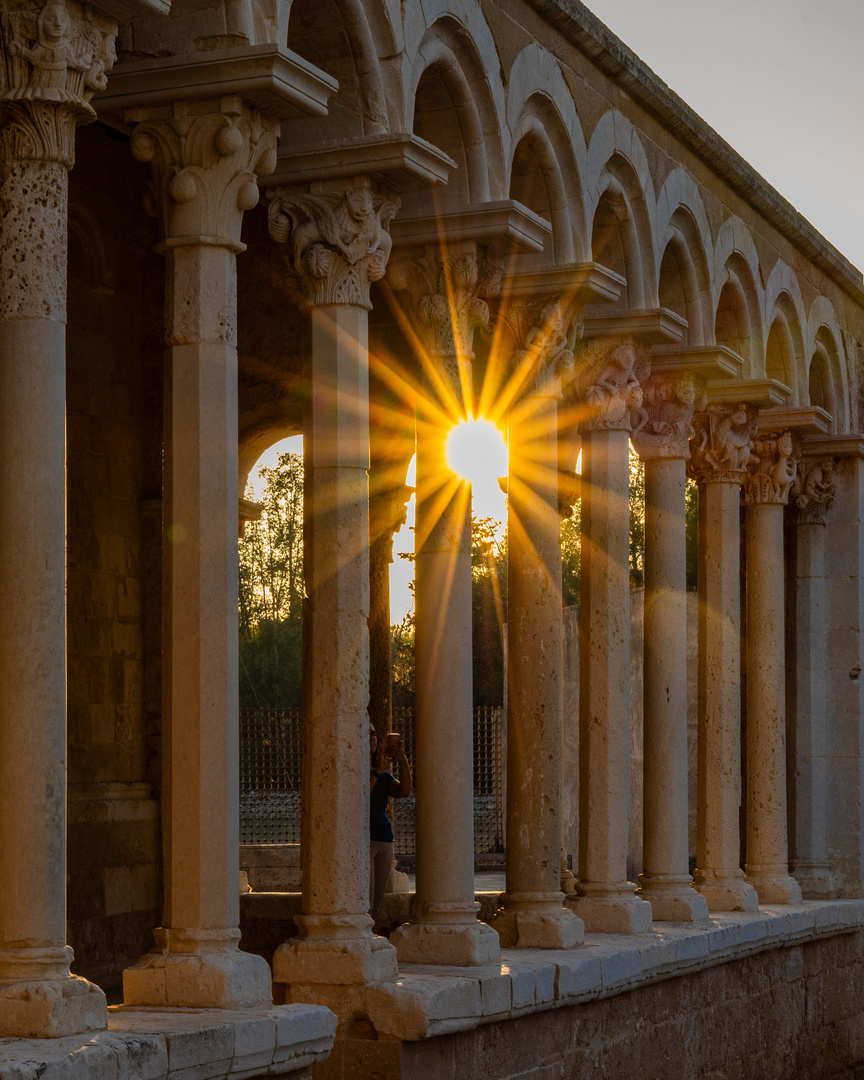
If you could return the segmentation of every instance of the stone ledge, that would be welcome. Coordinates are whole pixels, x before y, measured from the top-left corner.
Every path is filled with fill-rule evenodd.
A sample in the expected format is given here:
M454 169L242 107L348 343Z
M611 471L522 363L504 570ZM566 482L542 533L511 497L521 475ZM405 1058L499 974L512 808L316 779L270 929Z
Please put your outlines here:
M96 1034L55 1039L0 1039L0 1079L5 1080L208 1080L242 1080L249 1077L282 1075L302 1070L327 1058L333 1046L337 1019L328 1009L312 1005L290 1005L247 1011L110 1007L108 1030Z
M780 947L787 947L864 928L864 900L807 902L794 907L762 907L757 914L717 913L704 925L655 922L652 933L631 935L585 934L585 945L571 951L502 950L502 965L479 968L449 968L431 965L400 965L398 981L369 988L364 995L368 1016L381 1036L411 1041L473 1029L481 1025L555 1008L608 997L654 982L683 975Z

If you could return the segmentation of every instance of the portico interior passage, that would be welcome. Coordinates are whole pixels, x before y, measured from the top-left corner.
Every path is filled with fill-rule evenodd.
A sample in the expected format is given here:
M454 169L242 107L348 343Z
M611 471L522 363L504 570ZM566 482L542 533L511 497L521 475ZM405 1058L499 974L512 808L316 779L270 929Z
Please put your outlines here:
M26 509L0 531L0 1076L26 1077L37 1045L49 1072L210 1079L271 1074L467 1078L456 1058L470 1051L476 1077L618 1076L608 1055L626 1037L632 1056L650 1053L639 1015L673 986L684 988L662 1037L689 1076L710 1073L687 1029L714 1038L693 987L741 986L741 1030L775 1022L801 1076L837 1076L854 1065L864 949L863 690L864 435L860 401L864 307L862 276L577 0L246 1L207 4L181 0L0 0L0 505ZM239 895L237 512L250 466L280 436L305 436L302 893L274 951L253 946L252 914L287 901ZM471 633L471 488L446 462L446 435L468 415L493 421L509 446L506 771L506 889L480 920L474 885ZM408 497L407 468L416 452L416 888L401 926L381 937L368 914L368 723L390 729L389 558ZM560 528L579 490L581 525L578 693L566 675ZM631 644L628 457L632 447L644 463L646 504L641 664ZM689 658L684 496L688 477L698 485L697 643ZM782 955L795 1006L761 998L741 971L771 972ZM629 879L631 769L642 770L641 872ZM790 1061L752 1055L735 1077L782 1076ZM836 1002L818 980L829 966L848 968ZM808 1047L844 1057L833 1073L811 1066ZM596 1045L582 1042L590 1009L605 1017ZM607 999L631 989L617 1023Z

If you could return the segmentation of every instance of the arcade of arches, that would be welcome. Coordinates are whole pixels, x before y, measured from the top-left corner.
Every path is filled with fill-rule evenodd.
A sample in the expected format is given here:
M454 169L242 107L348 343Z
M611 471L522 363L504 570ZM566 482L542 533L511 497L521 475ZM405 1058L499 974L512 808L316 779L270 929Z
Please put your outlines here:
M576 0L94 0L0 0L4 72L0 102L0 501L8 515L0 550L0 1076L263 1076L480 1078L664 1076L673 1058L688 1077L833 1077L864 1063L864 696L864 438L860 396L864 310L862 276ZM266 447L298 431L304 434L304 756L301 907L270 960L242 947L238 873L237 531L247 473ZM470 488L446 468L445 435L467 414L487 416L509 433L509 550L506 891L478 920L473 865ZM388 559L408 495L406 468L416 451L417 874L408 920L386 939L368 918L368 719L389 726ZM631 444L645 463L643 837L639 880L628 880L631 709L628 564L628 455ZM579 491L582 527L579 700L564 692L559 527ZM688 797L685 482L699 490L697 790ZM692 874L687 825L694 798L698 836Z

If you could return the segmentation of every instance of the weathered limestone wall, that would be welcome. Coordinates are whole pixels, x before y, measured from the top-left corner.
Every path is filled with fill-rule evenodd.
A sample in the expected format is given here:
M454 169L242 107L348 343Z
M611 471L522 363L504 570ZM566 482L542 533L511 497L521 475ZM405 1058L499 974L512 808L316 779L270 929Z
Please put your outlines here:
M70 179L70 234L67 429L68 479L68 730L69 752L68 823L68 939L75 952L74 970L109 988L119 984L122 967L149 946L152 928L160 922L161 864L159 809L151 781L159 771L153 752L155 731L146 731L144 700L145 671L151 658L159 655L160 641L146 641L142 621L145 569L155 555L144 543L147 522L141 502L160 495L161 413L161 261L152 252L155 231L143 211L144 184L126 145L97 126L81 132L77 165ZM121 201L111 197L120 187L130 194Z
M419 1042L374 1041L368 1025L356 1024L353 1039L337 1043L328 1062L312 1069L314 1080L520 1080L667 1080L670 1075L708 1080L850 1080L864 1068L864 934L860 933L779 949L586 1004L562 1008Z

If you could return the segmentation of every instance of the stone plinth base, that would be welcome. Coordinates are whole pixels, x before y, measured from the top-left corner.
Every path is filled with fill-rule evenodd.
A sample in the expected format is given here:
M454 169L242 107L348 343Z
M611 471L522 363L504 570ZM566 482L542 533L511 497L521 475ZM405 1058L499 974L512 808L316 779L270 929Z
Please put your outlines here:
M709 909L706 899L691 887L692 880L689 875L680 877L650 878L644 875L640 875L641 888L636 892L639 897L651 905L653 919L658 921L693 922L706 920L709 916Z
M709 871L701 871L697 868L695 876L694 889L705 898L710 912L757 912L759 905L759 898L754 888L745 882L741 871L737 870L727 876L716 875Z
M301 936L280 944L273 957L273 982L304 986L373 984L394 979L398 976L396 950L385 938L371 934L372 921L367 915L338 917L299 915L295 917Z
M106 999L102 990L85 979L68 974L65 978L38 980L0 980L0 1037L31 1038L55 1038L104 1030L108 1024Z
M788 874L786 866L754 866L746 865L745 881L756 890L759 904L769 905L802 904L802 891L797 881Z
M803 899L822 900L834 899L837 894L837 886L836 881L829 867L823 863L809 863L798 861L791 865L792 874L800 886Z
M139 1010L120 1005L108 1009L108 1029L95 1035L60 1038L49 1042L10 1038L0 1043L0 1080L199 1080L246 1080L250 1077L285 1075L308 1078L308 1069L326 1059L333 1044L337 1018L325 1008L303 1005L273 1007L235 1012L223 1010L189 1012L153 1009Z
M612 895L584 895L565 900L566 906L575 912L582 920L586 931L597 933L628 934L651 932L653 916L651 905L631 894Z
M400 964L429 964L470 967L500 963L500 949L498 935L493 929L484 923L477 922L470 924L423 923L409 923L400 927L391 934L390 941L395 946Z
M131 1006L161 1006L223 1009L261 1007L272 1003L271 977L268 965L261 957L239 951L240 930L213 931L159 928L154 934L156 944L153 950L123 972L124 1003Z
M540 949L571 949L583 943L585 927L581 920L570 910L561 905L565 895L561 894L557 902L548 902L531 905L509 907L506 894L504 898L505 906L496 913L491 924L499 936L501 947Z

